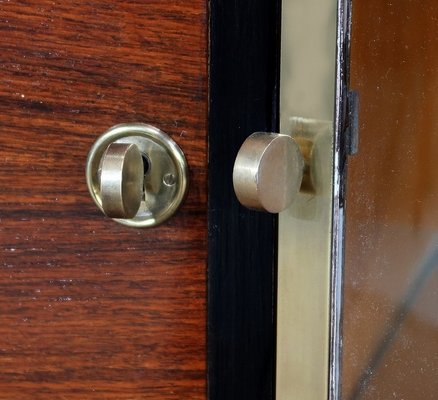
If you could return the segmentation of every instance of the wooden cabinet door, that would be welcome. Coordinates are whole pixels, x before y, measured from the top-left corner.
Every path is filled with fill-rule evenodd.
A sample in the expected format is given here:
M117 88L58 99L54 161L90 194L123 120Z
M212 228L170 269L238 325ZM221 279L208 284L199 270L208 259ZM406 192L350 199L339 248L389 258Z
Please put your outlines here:
M206 395L206 355L207 161L207 2L203 0L135 1L104 0L82 1L15 0L0 3L0 77L0 375L0 399L204 399ZM123 226L106 217L97 209L88 193L84 175L87 153L97 137L111 126L127 122L145 122L156 126L170 135L184 151L190 168L190 188L184 204L175 216L161 226L150 229L134 229Z

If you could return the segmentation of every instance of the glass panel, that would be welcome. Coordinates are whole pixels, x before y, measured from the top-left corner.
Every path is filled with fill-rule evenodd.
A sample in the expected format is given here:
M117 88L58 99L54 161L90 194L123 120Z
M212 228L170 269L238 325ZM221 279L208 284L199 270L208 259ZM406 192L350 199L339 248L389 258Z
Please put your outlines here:
M351 62L351 87L360 93L360 136L359 153L349 161L347 196L346 250L344 305L343 399L435 399L438 392L438 172L436 165L438 156L438 0L411 1L407 0L356 0L353 7Z

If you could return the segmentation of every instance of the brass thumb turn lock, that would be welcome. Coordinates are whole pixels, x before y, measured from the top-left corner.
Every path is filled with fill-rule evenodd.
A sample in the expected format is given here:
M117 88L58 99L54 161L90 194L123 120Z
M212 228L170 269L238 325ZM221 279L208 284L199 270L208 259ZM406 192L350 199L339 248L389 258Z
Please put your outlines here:
M163 222L175 213L185 196L188 184L188 167L183 153L176 143L168 136L158 129L150 125L137 123L138 124L124 124L115 126L100 136L90 150L87 161L86 174L88 189L97 206L108 216L125 225L136 227L151 227Z
M101 205L106 215L112 218L133 218L137 213L140 207L143 193L144 167L142 156L136 144L112 143L107 148L101 160L100 179Z
M236 157L233 173L233 184L236 195L240 203L248 208L273 213L278 213L288 208L297 196L300 190L313 191L312 181L310 175L310 161L312 149L312 142L304 138L294 138L285 134L258 132L248 137L242 145Z

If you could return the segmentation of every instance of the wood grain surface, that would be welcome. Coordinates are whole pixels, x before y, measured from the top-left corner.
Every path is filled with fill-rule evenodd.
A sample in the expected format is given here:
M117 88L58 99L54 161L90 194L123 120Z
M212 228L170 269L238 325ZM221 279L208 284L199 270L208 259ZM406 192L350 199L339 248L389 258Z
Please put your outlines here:
M200 399L206 398L206 223L207 3L203 0L166 0L131 1L105 0L81 1L12 0L0 3L0 393L0 399ZM84 174L87 153L98 135L115 124L134 121L153 124L171 135L184 151L189 162L191 182L188 197L177 215L158 228L139 230L122 226L103 216L93 203L87 191Z

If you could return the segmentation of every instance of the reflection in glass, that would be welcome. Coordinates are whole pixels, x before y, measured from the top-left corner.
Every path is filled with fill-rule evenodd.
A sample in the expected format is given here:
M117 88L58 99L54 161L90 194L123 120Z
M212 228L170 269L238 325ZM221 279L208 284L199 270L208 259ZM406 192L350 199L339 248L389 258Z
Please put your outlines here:
M351 87L360 93L360 136L359 153L350 159L348 175L343 340L343 399L438 399L438 83L438 1L354 0L353 5L351 63Z

